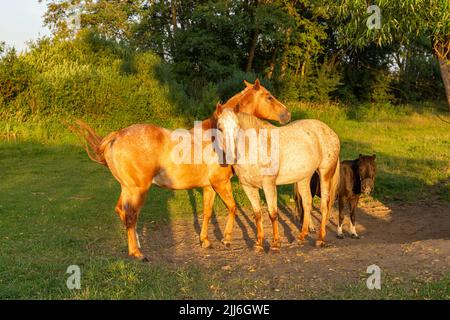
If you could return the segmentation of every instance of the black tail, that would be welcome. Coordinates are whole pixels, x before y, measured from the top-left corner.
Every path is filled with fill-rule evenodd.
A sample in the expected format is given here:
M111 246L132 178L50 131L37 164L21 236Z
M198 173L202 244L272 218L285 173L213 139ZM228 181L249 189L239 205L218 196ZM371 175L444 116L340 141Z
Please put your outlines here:
M294 199L296 207L296 211L300 222L303 222L303 217L304 211L303 213L302 199L297 186L297 183L295 183L294 186Z

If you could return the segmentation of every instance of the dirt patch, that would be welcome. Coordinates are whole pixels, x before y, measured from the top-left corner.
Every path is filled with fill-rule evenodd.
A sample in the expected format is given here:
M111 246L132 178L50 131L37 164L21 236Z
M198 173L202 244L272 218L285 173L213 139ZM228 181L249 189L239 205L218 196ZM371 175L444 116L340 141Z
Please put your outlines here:
M196 217L192 220L177 220L169 224L142 228L143 247L151 262L163 260L173 265L198 264L210 271L218 271L223 279L261 281L264 286L269 286L275 291L294 286L301 290L312 290L347 283L357 283L367 278L366 270L369 265L377 264L383 272L400 281L415 278L430 280L438 278L450 271L450 204L444 203L392 204L387 205L366 198L357 210L357 231L362 239L351 239L348 235L342 240L336 238L337 212L335 208L328 229L326 247L318 248L314 247L315 233L302 245L296 240L299 230L299 223L291 206L280 208L280 232L282 243L281 253L272 253L268 249L272 234L271 224L266 213L264 219L267 251L257 254L253 249L256 236L256 228L250 210L239 210L235 226L232 246L229 250L221 244L226 219L225 215L214 216L209 229L209 238L213 245L212 249L202 249L199 245L199 236L201 221ZM321 213L314 209L314 221L317 227ZM348 229L348 214L344 223L344 234Z

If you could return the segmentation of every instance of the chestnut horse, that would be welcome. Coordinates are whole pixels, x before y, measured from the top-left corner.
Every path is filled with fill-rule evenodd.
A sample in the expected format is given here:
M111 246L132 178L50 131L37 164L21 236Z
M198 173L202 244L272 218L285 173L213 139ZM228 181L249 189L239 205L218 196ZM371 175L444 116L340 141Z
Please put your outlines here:
M222 243L229 246L231 242L231 237L236 207L233 197L230 179L233 175L231 167L218 162L209 163L190 161L190 163L175 163L171 157L172 152L177 143L172 138L173 131L148 124L136 124L118 131L113 132L102 138L89 126L81 121L77 121L77 126L70 126L73 132L86 139L85 149L92 160L108 167L111 172L121 186L121 193L115 209L127 229L129 255L140 260L145 258L140 249L139 239L136 230L137 220L149 189L152 184L168 189L179 190L198 188L203 188L203 221L200 237L202 247L206 248L210 247L207 228L211 217L213 204L217 192L227 207L229 213ZM283 104L276 99L256 80L254 85L245 81L246 87L243 91L237 94L224 104L224 108L231 108L254 115L258 117L285 123L290 120L290 113ZM215 113L208 119L203 121L201 125L203 130L216 128L217 118ZM203 141L201 149L211 145L211 141Z
M231 109L224 109L218 104L216 111L218 117L217 128L223 132L222 143L225 147L226 153L231 154L227 159L232 166L253 208L257 231L257 241L255 247L257 251L262 251L264 235L260 204L259 189L263 189L266 199L270 218L273 228L273 241L270 248L278 251L280 247L277 218L278 213L277 200L277 185L296 183L303 201L304 219L301 232L298 238L303 241L308 234L312 201L312 197L310 189L310 180L315 171L319 171L321 190L321 208L322 218L316 246L325 244L326 227L339 182L339 165L340 143L337 134L323 122L311 119L294 121L285 126L276 127L251 115L244 113L237 113ZM260 155L252 161L249 155ZM247 143L253 135L253 144ZM269 147L270 153L266 151Z

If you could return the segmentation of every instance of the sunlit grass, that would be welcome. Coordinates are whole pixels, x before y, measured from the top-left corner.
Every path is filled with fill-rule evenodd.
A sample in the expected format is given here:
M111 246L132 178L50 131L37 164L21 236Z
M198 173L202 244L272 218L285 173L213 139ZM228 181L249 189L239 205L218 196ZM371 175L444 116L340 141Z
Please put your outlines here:
M220 271L202 272L197 265L169 266L164 263L142 264L127 260L126 240L122 224L113 211L119 192L119 186L107 169L90 161L76 139L66 130L61 122L17 123L1 121L0 126L0 241L0 298L27 298L124 299L141 298L145 299L235 297L232 286L221 285L222 291L210 288L217 288ZM319 106L298 104L289 106L296 118L318 118L330 125L339 134L342 145L342 159L356 158L359 153L377 154L378 174L375 197L385 201L414 201L428 197L450 200L450 125L431 112L420 114L414 111L387 119L385 111L382 119L352 118L348 110L333 106ZM169 191L153 187L140 217L141 225L154 221L167 222L191 217L194 211L201 213L201 191ZM380 293L368 293L360 287L342 287L324 296L343 298L444 298L448 288L448 277L434 283L419 283L417 287L406 285L393 285ZM71 264L81 265L83 271L82 290L71 291L66 288L67 268ZM248 201L234 178L233 183L236 202L249 209ZM286 203L292 195L291 186L279 187L280 201ZM94 121L93 125L103 134L120 126L116 124L114 128ZM243 283L242 291L249 294L243 298L251 298L253 283ZM216 212L225 214L224 205L216 200ZM305 293L305 297L322 298L314 293ZM440 114L440 118L450 121L450 117Z

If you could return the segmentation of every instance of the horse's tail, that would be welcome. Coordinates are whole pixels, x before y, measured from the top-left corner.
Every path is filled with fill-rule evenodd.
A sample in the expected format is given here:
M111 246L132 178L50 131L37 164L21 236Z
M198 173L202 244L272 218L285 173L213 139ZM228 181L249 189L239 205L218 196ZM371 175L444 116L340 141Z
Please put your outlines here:
M111 140L115 136L116 132L111 133L104 138L99 135L87 124L81 120L77 120L74 125L69 125L69 129L81 139L83 144L83 147L86 151L90 159L100 164L107 166L106 160L104 156L104 151L106 146Z
M329 194L328 211L327 221L329 220L333 206L339 191L340 175L340 161L338 157L337 162L337 164L335 170L335 171L332 177L331 182Z

